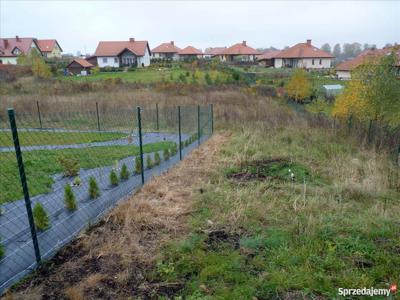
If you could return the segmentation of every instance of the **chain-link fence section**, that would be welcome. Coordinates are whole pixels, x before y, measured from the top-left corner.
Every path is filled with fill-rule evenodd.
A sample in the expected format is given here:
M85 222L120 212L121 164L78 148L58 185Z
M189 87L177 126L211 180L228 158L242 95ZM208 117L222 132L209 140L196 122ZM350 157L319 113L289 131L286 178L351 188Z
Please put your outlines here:
M50 258L61 248L121 200L152 177L170 168L212 134L213 119L212 107L191 106L173 107L155 105L143 108L121 109L117 107L104 109L98 104L91 110L74 111L70 108L56 113L48 114L36 102L36 109L27 113L19 112L9 109L7 122L2 118L0 133L0 235L0 292L37 267L42 261Z

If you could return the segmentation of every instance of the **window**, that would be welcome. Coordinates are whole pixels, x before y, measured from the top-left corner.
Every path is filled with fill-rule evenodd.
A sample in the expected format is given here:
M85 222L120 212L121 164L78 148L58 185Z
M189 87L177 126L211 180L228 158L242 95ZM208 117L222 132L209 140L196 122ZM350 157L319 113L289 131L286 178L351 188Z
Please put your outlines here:
M322 59L320 59L319 62L320 66L322 63Z
M109 60L105 57L102 59L103 63L107 63L108 61Z
M314 59L312 59L312 65L314 65L315 61L314 63Z
M114 63L118 63L118 58L116 56L114 59Z

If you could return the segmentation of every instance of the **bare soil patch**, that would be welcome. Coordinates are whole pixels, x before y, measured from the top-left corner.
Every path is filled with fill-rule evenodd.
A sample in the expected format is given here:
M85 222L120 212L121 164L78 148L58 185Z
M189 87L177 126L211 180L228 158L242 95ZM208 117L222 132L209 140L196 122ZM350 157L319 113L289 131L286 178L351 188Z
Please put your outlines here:
M7 293L3 299L125 299L129 298L156 299L162 295L168 296L174 294L184 286L180 283L170 283L154 282L146 276L154 267L154 263L161 248L167 241L183 235L187 232L186 219L192 212L192 193L208 180L215 156L221 147L228 139L228 135L216 134L199 148L195 150L183 160L180 164L164 174L153 179L127 201L122 202L96 225L91 228L68 246L60 251L51 261L38 270L34 274Z

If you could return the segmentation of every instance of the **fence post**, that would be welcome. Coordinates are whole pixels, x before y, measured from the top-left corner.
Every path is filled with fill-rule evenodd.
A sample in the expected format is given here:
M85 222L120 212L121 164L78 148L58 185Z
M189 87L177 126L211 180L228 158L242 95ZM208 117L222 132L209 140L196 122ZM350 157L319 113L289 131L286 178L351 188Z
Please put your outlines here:
M41 264L41 258L39 246L37 238L37 235L33 217L31 204L27 182L25 173L24 166L21 149L20 147L17 128L15 118L15 113L13 108L8 109L8 113L14 144L16 156L19 172L21 184L22 186L27 214L30 227L32 241L33 243L37 264Z
M158 103L156 103L156 130L159 131L159 110Z
M198 137L198 145L200 145L201 134L200 119L200 105L198 105L197 108L197 119L198 135L197 133Z
M42 122L40 108L39 101L37 101L37 105L38 117L40 128L40 129L44 128L42 126Z
M214 126L213 111L213 104L210 104L211 121L211 134L212 136L214 130Z
M139 107L137 107L137 118L138 126L139 144L140 154L141 172L141 181L143 185L144 183L144 172L143 153L142 137L142 133L141 114L141 108Z
M182 107L178 106L178 126L179 142L179 157L181 161L182 159L182 147L181 130L181 108Z
M96 102L96 108L97 122L97 126L99 132L100 130L100 124L99 115L98 102Z

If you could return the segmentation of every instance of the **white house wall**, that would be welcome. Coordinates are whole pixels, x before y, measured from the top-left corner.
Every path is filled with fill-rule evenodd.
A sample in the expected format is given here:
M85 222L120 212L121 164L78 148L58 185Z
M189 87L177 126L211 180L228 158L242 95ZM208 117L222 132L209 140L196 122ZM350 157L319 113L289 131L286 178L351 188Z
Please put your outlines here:
M280 58L276 58L274 61L274 67L277 68L282 68L283 62L284 61Z
M138 67L142 67L142 63L144 67L146 67L150 65L150 53L147 48L146 46L145 55L143 56L137 57Z
M339 79L343 79L348 80L346 79L351 79L351 75L350 71L336 71L336 74Z
M0 60L2 64L11 64L16 65L17 63L17 57L0 57Z
M303 59L298 59L297 66L297 67L301 68L312 69L327 69L331 68L331 59L329 58L314 58L314 64L311 62L313 62L313 58L301 58ZM283 59L281 58L276 58L274 63L274 67L277 68L282 68L283 66Z
M119 67L119 58L116 56L112 56L114 57L97 57L97 61L98 65L100 68L107 67ZM104 59L106 59L106 62L104 62ZM115 59L116 57L116 61Z

